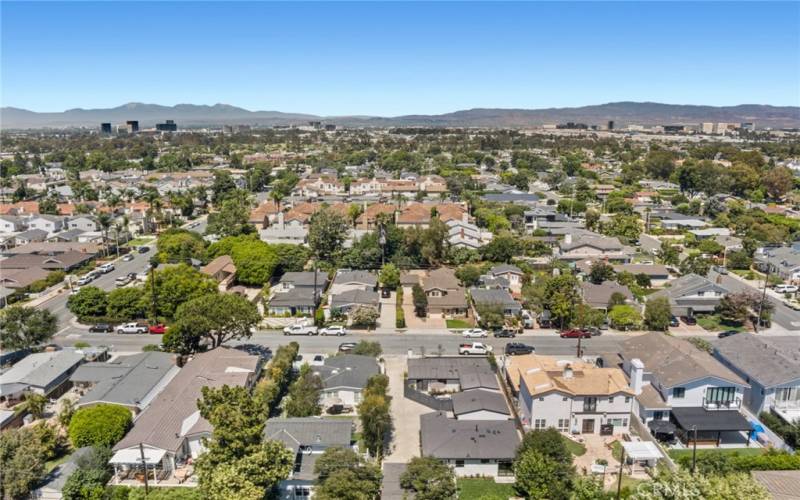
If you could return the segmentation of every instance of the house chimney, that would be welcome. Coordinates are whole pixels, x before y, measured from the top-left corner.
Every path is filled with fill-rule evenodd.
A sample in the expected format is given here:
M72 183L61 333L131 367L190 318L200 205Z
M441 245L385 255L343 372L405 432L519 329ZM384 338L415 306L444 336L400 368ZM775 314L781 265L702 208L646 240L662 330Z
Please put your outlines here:
M469 223L469 215L468 211L465 211L462 215L462 222L467 223Z
M642 393L644 364L639 358L635 358L631 360L630 379L630 384L636 396Z
M574 378L573 377L573 370L570 364L568 364L564 367L563 372L563 378L568 379Z
M572 235L568 233L564 235L564 243L568 245L572 243Z

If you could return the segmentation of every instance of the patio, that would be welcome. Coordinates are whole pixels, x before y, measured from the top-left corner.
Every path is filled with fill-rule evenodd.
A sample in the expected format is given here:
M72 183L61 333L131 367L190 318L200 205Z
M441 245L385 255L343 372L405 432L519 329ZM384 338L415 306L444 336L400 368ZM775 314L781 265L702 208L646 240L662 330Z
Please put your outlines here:
M138 449L128 448L116 452L108 462L115 468L112 480L113 484L132 486L143 486L146 478L151 485L174 486L191 486L196 485L197 480L193 473L193 466L189 463L172 466L172 460L165 450L150 448L142 448Z

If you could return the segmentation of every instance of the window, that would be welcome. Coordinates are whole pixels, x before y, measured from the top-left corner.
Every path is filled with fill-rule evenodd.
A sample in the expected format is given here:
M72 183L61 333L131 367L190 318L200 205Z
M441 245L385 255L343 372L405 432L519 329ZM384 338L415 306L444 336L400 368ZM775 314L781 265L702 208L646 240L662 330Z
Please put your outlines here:
M723 405L728 404L735 399L736 390L735 387L716 387L706 389L706 401L710 403Z
M630 403L631 399L631 397L630 396L626 396L625 399L625 403Z
M623 427L627 427L628 425L628 418L623 418L622 421L622 425Z
M464 460L456 460L455 462L455 466L458 467L464 467Z
M664 413L666 412L660 411L655 411L653 414L653 419L656 420L663 420L664 418Z
M534 429L537 430L542 430L546 428L546 419L535 419L534 422Z
M481 464L489 464L490 462L490 460L488 459L481 459Z
M677 399L681 399L685 397L685 388L681 387L677 387L673 388L672 393L673 398Z
M558 419L558 426L557 426L559 431L568 431L569 425L569 419Z
M539 397L538 400L540 401L544 401L544 397Z
M614 402L614 397L612 396L608 398L608 402L609 404L613 404Z
M583 412L595 412L597 408L597 397L585 397L583 401Z
M566 396L562 398L563 399L561 400L565 402L568 401L568 396L567 398Z

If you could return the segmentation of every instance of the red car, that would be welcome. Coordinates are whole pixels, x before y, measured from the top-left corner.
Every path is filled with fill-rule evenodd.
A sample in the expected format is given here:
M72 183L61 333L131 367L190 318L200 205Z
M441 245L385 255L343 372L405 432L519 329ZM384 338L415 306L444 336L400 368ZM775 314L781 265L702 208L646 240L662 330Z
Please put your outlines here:
M166 332L167 328L164 324L157 324L155 325L151 325L149 328L149 333L152 334L163 334Z
M591 338L591 334L588 330L578 329L571 329L565 330L560 332L559 334L561 338Z

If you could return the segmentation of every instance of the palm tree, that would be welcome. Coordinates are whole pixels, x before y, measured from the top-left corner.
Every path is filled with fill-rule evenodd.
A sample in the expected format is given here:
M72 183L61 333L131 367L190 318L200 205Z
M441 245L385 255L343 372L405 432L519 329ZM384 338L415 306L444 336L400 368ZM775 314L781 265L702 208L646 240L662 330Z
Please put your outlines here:
M281 210L281 202L284 197L283 193L279 190L273 188L270 192L270 198L276 203L278 212L282 211Z
M19 405L14 409L17 413L26 411L31 414L34 418L39 419L44 415L45 408L48 401L47 397L41 394L35 393L27 393L24 402Z
M112 224L112 220L110 215L106 213L100 213L97 217L98 222L101 227L101 229L103 236L103 243L104 255L107 256L108 254L108 230Z

